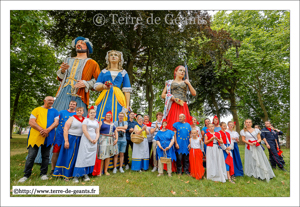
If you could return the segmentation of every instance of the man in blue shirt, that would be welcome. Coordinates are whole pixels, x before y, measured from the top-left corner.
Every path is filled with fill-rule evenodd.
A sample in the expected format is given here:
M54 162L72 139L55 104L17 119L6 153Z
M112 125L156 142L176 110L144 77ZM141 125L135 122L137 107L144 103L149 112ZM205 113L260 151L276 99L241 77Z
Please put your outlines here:
M270 121L266 121L265 124L265 128L262 129L261 133L261 137L264 141L269 151L269 158L272 168L276 168L276 164L278 166L280 170L286 171L283 166L284 164L284 163L283 159L279 157L278 153L277 148L279 149L278 144L276 139L277 137L277 133L273 130L271 129L271 125Z
M124 156L125 170L128 170L129 168L128 160L129 156L128 157L129 144L131 147L132 150L133 148L133 144L131 140L131 137L130 136L134 129L135 125L137 125L137 122L134 120L135 114L132 110L129 115L128 126L126 130L126 138L127 142L126 149Z
M174 123L173 126L173 130L175 133L175 139L176 157L177 173L181 175L182 173L182 169L181 162L183 162L183 167L184 171L187 175L191 174L189 172L189 152L188 148L190 135L192 129L191 128L190 124L185 122L185 115L180 113L179 118L179 122Z

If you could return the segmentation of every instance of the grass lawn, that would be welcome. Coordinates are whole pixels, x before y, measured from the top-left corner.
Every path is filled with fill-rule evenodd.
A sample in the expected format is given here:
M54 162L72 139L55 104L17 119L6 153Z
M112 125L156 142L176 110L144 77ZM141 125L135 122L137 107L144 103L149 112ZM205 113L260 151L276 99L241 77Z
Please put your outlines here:
M33 168L33 175L23 184L16 182L22 177L25 164L25 158L28 153L22 153L11 156L10 163L10 187L15 186L100 186L100 191L99 195L88 195L91 197L173 197L259 197L290 197L290 173L278 170L274 170L276 177L268 182L245 176L236 178L236 184L216 182L204 179L198 181L191 177L185 175L179 176L173 173L173 177L168 177L165 171L165 175L161 177L157 177L157 172L153 173L149 170L141 173L128 170L123 174L119 173L108 176L96 177L90 176L91 182L84 182L80 180L79 184L75 184L71 181L66 183L63 179L51 177L46 182L39 179L40 166L35 164ZM22 150L26 149L26 139L13 137L11 140L11 150ZM290 150L283 148L284 158L286 165L286 169L290 170ZM244 163L244 155L245 145L240 145L239 147L242 160ZM31 195L12 195L12 191L10 196L19 197L31 197ZM268 151L266 148L265 152L268 158ZM50 174L51 167L50 164L48 169ZM78 197L84 196L82 195L75 195ZM59 195L50 195L54 197ZM63 196L71 196L69 195L60 195ZM37 198L37 195L32 196ZM39 195L43 197L45 195Z

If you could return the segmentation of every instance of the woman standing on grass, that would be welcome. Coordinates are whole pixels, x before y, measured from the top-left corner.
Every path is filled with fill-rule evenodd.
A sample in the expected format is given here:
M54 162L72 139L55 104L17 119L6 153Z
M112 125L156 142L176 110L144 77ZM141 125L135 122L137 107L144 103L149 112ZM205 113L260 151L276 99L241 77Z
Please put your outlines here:
M64 177L66 181L70 181L68 180L73 177L73 172L75 165L77 157L80 142L82 134L83 134L82 127L82 122L86 119L82 116L84 112L84 108L82 107L77 107L76 110L76 115L73 116L69 118L65 125L64 130L64 140L62 144L65 147L61 149L61 150L59 154L55 169L54 170L53 176L62 177Z
M244 175L242 162L241 159L238 146L239 140L239 134L235 131L234 130L234 122L230 121L228 123L228 129L225 131L228 132L230 134L231 142L235 143L234 144L234 147L232 151L233 158L234 170L234 176L242 176Z
M102 176L103 166L104 164L104 171L105 175L110 175L107 171L109 166L110 158L117 154L119 154L119 151L117 145L118 138L118 134L113 122L112 121L112 114L109 110L106 114L103 121L100 121L99 126L100 130L100 134L97 146L97 157L100 161L101 159L101 164L96 165L95 163L93 174L95 176Z
M252 120L250 119L246 119L244 128L240 133L242 137L242 141L246 144L245 147L245 167L244 165L245 175L252 177L250 176L264 180L265 178L268 183L271 178L275 177L275 175L263 150L260 144L261 140L260 131L261 130L252 128Z
M167 164L166 163L167 167L168 176L171 177L172 177L171 172L172 174L172 168L171 163L172 161L176 161L176 156L174 146L173 147L174 141L174 134L175 134L172 130L168 130L166 127L167 125L167 121L164 119L162 122L161 130L157 133L154 139L155 139L158 147L157 148L158 162L158 173L159 171L158 177L162 175L163 175L163 164L160 159L162 157L166 157L171 159L171 162Z
M81 139L76 162L75 167L73 172L74 182L77 183L79 182L77 177L81 177L84 176L84 181L89 181L90 179L87 174L91 174L93 171L96 157L97 147L97 143L99 136L99 123L97 119L95 119L96 114L96 110L92 108L88 111L89 118L87 118L82 122L82 126L83 134Z
M214 127L213 123L208 125L210 131L206 133L205 138L205 144L207 145L206 154L206 165L207 179L215 181L226 182L227 176L227 175L224 156L223 154L223 150L220 148L218 143L223 144L223 140L221 138L219 133L218 132L214 132Z
M132 165L131 170L136 171L138 171L143 172L140 170L148 170L149 166L149 149L148 145L147 134L149 134L149 132L146 125L143 124L144 120L143 116L139 117L137 121L138 121L137 125L134 127L134 131L135 133L144 137L144 141L139 144L133 143L132 160Z

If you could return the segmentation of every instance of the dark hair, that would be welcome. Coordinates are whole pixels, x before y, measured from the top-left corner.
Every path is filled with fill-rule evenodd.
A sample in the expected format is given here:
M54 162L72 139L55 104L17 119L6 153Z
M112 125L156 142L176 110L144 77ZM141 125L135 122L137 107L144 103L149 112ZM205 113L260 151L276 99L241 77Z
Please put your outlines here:
M141 114L136 114L136 117L140 115L141 116L143 115Z
M132 110L129 114L134 113Z
M210 121L209 117L208 119L207 117L204 121L204 125L205 123L205 121L208 120ZM206 125L205 124L205 126L206 126Z
M221 127L223 124L227 124L225 122L221 122L220 125Z
M163 115L163 113L161 112L157 112L156 115L156 119L158 115L164 116Z
M75 102L77 107L77 102L74 100L72 100L69 102L69 106L71 102Z

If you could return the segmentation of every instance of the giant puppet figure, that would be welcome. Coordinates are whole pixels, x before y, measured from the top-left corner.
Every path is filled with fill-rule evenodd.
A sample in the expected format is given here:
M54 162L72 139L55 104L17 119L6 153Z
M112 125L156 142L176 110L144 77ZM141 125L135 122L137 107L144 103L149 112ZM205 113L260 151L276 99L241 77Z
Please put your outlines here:
M127 113L129 108L130 98L130 94L132 90L129 78L127 71L122 68L124 61L122 52L111 50L107 52L106 58L107 68L103 69L100 74L94 86L94 89L101 92L98 98L95 103L97 107L97 111L96 116L99 121L103 121L104 118L107 112L112 111L112 116L113 122L117 121L118 115L122 111L125 115L125 122L127 119ZM122 90L120 89L122 84Z
M166 81L166 85L161 96L165 100L165 104L163 118L167 120L168 126L167 124L167 129L172 130L173 130L173 125L174 123L179 121L179 116L180 114L184 114L186 119L185 118L185 122L192 124L192 118L189 111L187 104L187 91L190 90L191 94L196 97L196 92L189 81L188 78L184 78L186 74L186 70L184 66L178 66L175 68L174 75L174 80L170 80Z
M56 99L53 105L53 107L59 111L68 109L70 100L75 100L77 103L77 107L84 107L84 116L87 116L87 108L89 104L89 91L92 90L95 83L100 73L100 69L98 63L92 59L87 57L93 53L93 44L88 40L90 39L78 36L72 43L72 46L76 48L77 57L72 57L66 58L57 72L57 78L61 83L56 95Z
M107 51L106 60L107 68L103 69L100 74L94 86L94 89L101 92L95 103L96 107L97 105L96 117L99 121L103 121L107 113L111 112L113 122L118 121L118 116L120 112L123 112L125 116L124 121L128 120L127 119L127 113L129 108L130 100L130 94L132 90L129 78L127 71L122 68L124 61L122 52L114 50ZM99 175L100 171L101 159L96 158L93 175ZM111 157L108 169L113 169L113 158ZM119 158L116 167L120 167ZM122 90L120 89L122 85Z

